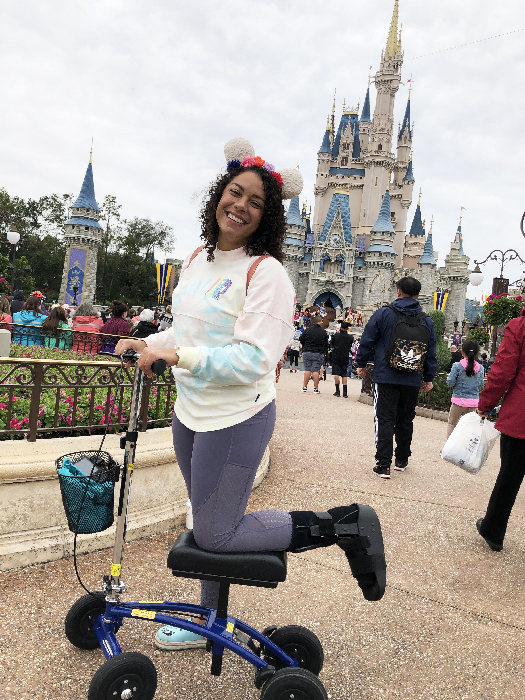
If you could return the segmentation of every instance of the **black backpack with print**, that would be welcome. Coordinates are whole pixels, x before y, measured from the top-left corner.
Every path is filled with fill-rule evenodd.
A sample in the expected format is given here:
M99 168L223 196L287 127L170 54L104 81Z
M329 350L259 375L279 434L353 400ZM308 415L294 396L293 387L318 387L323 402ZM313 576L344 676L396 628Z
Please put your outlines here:
M396 370L413 373L418 373L422 372L431 336L431 329L425 324L426 313L422 312L416 315L406 315L397 310L391 303L388 308L392 309L397 314L388 345L385 349L385 361L388 366Z

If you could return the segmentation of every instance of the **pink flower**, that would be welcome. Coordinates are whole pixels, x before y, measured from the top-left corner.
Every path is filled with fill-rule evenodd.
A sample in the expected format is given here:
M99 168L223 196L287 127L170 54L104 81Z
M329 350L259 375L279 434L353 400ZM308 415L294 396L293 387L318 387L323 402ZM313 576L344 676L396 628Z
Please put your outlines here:
M522 296L517 296L516 299L516 301L522 301Z
M0 403L0 409L5 409L7 408L7 404L4 403Z
M493 300L489 299L489 302L487 303L492 304L494 303Z

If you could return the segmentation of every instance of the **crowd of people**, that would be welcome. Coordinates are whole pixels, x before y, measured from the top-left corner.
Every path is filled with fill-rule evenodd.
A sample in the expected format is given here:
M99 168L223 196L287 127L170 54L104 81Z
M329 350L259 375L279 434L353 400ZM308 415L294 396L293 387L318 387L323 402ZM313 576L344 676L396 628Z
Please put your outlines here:
M77 308L68 304L52 304L48 310L42 293L38 290L33 292L25 299L22 290L16 290L11 298L5 297L0 298L0 327L12 331L12 342L28 346L35 345L91 353L113 353L119 338L129 336L142 338L170 327L172 322L171 305L155 310L142 307L129 308L123 301L114 300L110 307L97 310L91 302L83 302ZM91 334L100 334L100 342L94 342L92 337L84 336L76 331Z

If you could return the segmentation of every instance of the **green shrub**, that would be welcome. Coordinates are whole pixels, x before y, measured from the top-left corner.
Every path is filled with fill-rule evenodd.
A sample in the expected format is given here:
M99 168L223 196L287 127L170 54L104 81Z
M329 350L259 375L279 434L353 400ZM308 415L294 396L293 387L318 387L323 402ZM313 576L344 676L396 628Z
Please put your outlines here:
M436 335L436 354L438 366L438 371L447 372L451 362L451 353L446 342L443 338L443 331L445 323L445 313L439 310L432 310L427 314L433 319Z

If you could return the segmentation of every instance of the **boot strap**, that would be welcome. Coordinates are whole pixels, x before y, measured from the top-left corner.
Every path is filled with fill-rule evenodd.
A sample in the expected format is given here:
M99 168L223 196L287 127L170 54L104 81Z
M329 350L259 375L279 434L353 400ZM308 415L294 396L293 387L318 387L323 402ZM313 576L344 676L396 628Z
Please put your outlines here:
M315 515L317 517L318 523L317 525L313 525L310 529L312 536L326 537L330 537L335 535L335 530L333 521L332 517L329 513L325 512L316 512Z

